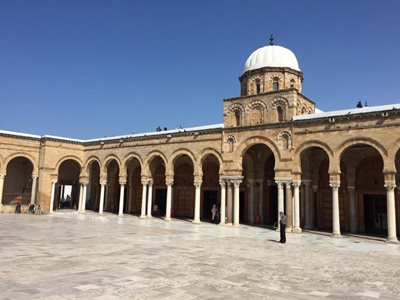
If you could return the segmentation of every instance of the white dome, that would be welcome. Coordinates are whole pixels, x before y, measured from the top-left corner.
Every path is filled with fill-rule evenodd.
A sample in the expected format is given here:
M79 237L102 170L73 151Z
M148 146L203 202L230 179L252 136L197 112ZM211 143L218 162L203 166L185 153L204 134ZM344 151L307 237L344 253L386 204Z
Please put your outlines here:
M286 48L276 45L268 45L258 49L251 54L245 63L244 72L265 67L284 67L293 69L301 72L296 57L292 51Z

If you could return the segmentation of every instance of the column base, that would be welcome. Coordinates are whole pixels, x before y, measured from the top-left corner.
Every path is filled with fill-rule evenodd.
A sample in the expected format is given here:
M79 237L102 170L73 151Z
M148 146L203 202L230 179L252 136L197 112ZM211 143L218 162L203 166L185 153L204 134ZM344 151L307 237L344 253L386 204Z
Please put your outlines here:
M118 215L119 217L123 217L125 215L123 213L119 213Z
M197 220L193 220L192 223L193 224L201 224L201 221Z
M140 215L139 219L140 218L142 218L142 219L146 218L146 215Z
M226 223L223 225L228 226L232 226L234 224L230 223Z
M99 212L99 215L103 215L103 212Z
M287 233L291 233L292 231L292 227L286 227L285 232Z
M171 221L173 219L170 217L165 217L164 220L167 221Z
M219 222L221 223L217 224L221 226L226 226L226 225L225 221L224 223Z
M303 230L299 227L296 227L292 229L292 232L295 233L301 233L302 231Z
M234 224L231 226L236 227L240 227L240 224Z
M151 215L147 215L146 218L150 219L154 216Z
M386 239L386 243L393 244L398 244L398 242L397 237L389 237Z
M331 236L332 237L337 238L341 238L342 237L340 232L333 232Z

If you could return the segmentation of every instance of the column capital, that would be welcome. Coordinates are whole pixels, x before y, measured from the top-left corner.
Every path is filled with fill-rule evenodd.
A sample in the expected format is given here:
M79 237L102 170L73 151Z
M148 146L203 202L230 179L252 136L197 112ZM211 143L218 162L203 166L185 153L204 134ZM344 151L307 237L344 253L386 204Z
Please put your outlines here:
M4 179L6 175L7 174L0 174L0 179Z
M221 188L225 188L226 187L226 183L224 179L220 179L219 182L219 183L221 187Z
M239 179L235 180L232 180L232 182L235 188L238 188L240 185L242 181L243 180L237 180Z
M107 185L107 179L102 179L99 181L100 185L104 185L103 186Z
M149 181L148 179L143 179L142 177L141 182L142 185L147 185Z
M119 176L119 184L124 185L125 185L127 181L127 177L125 176Z
M293 180L292 183L293 187L298 188L301 184L301 180Z
M330 183L329 186L334 190L338 190L340 186L340 183Z
M396 187L396 183L394 182L385 182L384 187L385 187L387 191L391 191L395 189Z
M32 174L31 176L33 180L37 179L38 177L38 175L36 174ZM1 174L0 176L1 178Z
M194 185L196 189L200 188L202 183L202 181L194 181Z
M149 178L148 181L148 185L151 186L152 186L154 182L152 178Z
M165 179L166 185L168 185L172 186L174 182L174 176L173 174L171 175L166 175Z

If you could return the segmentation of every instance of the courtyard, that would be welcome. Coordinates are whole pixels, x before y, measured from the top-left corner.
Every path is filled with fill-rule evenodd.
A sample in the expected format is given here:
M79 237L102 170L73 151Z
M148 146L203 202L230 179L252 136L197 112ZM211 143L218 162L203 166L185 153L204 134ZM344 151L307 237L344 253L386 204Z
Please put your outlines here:
M58 212L51 215L30 215L0 214L0 253L1 257L0 278L0 299L208 299L400 299L400 246L364 238L352 237L332 238L328 235L312 233L289 234L287 245L278 243L279 236L277 232L264 228L244 226L228 227L205 223L198 225L182 220L165 221L157 218L143 219L131 215L120 217L110 214L99 215L94 213Z

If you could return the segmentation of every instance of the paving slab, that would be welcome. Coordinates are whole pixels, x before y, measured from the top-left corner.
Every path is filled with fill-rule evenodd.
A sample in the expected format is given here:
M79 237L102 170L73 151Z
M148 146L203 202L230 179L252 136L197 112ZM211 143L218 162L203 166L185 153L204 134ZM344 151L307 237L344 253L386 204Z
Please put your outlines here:
M288 234L286 244L278 244L279 233L268 229L243 225L239 227L226 227L208 223L196 224L182 220L165 221L158 218L143 219L129 215L121 217L110 214L99 215L95 213L60 212L49 215L0 214L0 299L96 299L100 300L135 299L336 299L400 299L400 246L356 237L333 238L326 235L304 232L300 234Z

